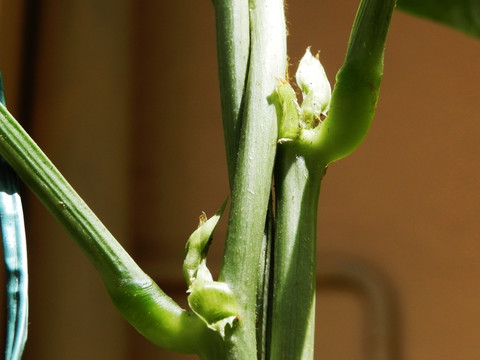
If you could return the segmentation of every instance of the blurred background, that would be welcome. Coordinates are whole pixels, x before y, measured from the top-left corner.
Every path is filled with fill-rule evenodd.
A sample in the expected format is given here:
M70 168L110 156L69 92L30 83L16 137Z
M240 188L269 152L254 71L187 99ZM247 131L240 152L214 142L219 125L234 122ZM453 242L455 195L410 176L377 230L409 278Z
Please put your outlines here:
M186 296L181 269L185 242L196 227L201 210L211 216L229 194L220 113L213 7L209 1L146 1L120 0L52 1L0 0L0 68L4 75L8 107L139 264L170 295L184 305ZM318 224L319 276L317 306L316 359L354 360L367 359L376 348L387 348L392 359L480 359L480 187L480 120L480 42L453 30L396 12L388 39L383 85L376 118L367 139L353 155L330 167L322 187ZM25 188L25 202L29 256L31 309L29 336L24 359L195 359L161 350L143 339L122 319L111 304L98 275L68 235ZM357 0L290 1L287 8L289 57L294 71L307 46L319 53L332 85L343 58ZM211 249L210 267L219 270L225 228L224 221Z

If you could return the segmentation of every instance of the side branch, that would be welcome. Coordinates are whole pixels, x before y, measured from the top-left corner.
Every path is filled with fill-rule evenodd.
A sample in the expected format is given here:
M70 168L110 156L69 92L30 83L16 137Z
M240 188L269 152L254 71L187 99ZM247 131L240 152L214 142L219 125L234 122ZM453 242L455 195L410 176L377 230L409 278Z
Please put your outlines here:
M82 249L101 275L105 285L114 303L130 323L142 334L156 344L175 351L182 352L198 353L203 351L202 339L207 335L207 329L198 317L182 309L156 285L150 277L144 273L85 203L41 150L2 104L0 104L0 154L10 165L24 182L66 229Z

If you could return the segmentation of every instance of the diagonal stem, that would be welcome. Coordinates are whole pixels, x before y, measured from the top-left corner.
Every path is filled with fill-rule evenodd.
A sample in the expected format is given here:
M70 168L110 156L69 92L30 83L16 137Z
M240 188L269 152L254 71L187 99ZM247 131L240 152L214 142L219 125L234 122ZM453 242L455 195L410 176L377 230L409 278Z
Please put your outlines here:
M142 334L156 344L175 351L193 353L202 353L206 351L205 338L210 332L199 318L181 308L156 285L150 277L145 274L94 214L30 137L1 103L0 105L0 154L71 235L100 273L113 302L128 321Z

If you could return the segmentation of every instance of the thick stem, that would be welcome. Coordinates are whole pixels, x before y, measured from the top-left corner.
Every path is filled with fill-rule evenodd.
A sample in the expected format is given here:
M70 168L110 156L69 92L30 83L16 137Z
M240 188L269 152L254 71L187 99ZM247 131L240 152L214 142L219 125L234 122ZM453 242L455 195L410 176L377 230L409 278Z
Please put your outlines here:
M283 0L250 0L250 14L251 48L245 101L243 112L242 128L238 154L227 237L220 280L226 282L234 292L241 307L239 318L231 333L227 335L228 359L257 359L256 334L256 316L257 286L259 277L263 276L264 268L259 262L261 255L267 209L270 191L277 136L276 112L274 106L269 104L267 99L274 91L277 77L284 77L286 66L286 31L283 4Z
M386 37L396 0L362 0L354 23L344 64L338 74L327 118L318 127L311 129L302 129L299 138L279 146L275 171L276 205L276 220L274 250L274 289L271 330L270 359L313 359L315 284L316 226L317 204L321 180L326 165L347 155L359 145L368 130L375 111L383 69L383 57Z
M279 146L275 171L276 219L274 249L273 302L271 328L270 359L313 359L315 314L316 255L316 226L318 199L323 168L311 165L300 153L298 144L292 143L286 143Z
M371 124L375 111L379 94L381 81L383 74L383 64L386 39L396 0L362 0L358 9L350 37L345 60L337 75L336 82L332 95L328 116L317 128L303 134L305 143L310 142L317 150L317 158L326 163L334 162L348 155L356 149L363 140Z

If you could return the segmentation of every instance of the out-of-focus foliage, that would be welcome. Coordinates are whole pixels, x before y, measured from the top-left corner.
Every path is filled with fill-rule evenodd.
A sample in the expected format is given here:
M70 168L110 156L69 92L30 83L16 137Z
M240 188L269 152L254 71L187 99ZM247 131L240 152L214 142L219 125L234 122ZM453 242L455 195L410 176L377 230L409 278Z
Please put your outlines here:
M406 12L438 22L451 27L475 37L480 37L480 0L397 0L397 8Z

